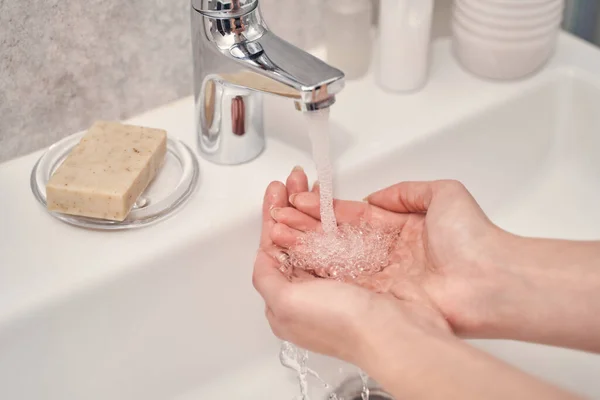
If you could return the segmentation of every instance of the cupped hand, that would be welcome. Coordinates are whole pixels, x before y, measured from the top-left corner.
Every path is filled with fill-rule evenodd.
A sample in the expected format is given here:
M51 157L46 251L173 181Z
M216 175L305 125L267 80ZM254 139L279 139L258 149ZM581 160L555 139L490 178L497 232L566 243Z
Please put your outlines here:
M435 309L400 297L382 293L377 293L356 285L318 278L298 270L291 279L282 273L280 267L285 260L285 254L280 247L273 242L282 226L271 217L274 210L289 208L288 198L309 190L306 177L301 170L295 169L287 183L273 182L266 191L262 212L263 224L260 246L254 267L253 284L266 303L266 315L274 333L280 338L312 351L336 357L360 366L362 358L376 342L391 339L384 336L390 326L396 326L401 331L449 335L450 330L445 320Z
M335 212L339 224L355 224L366 222L376 225L393 226L400 231L391 264L380 273L361 283L365 287L435 308L443 314L456 333L465 336L486 336L486 322L496 299L502 296L502 276L499 272L509 250L502 245L508 240L509 234L495 226L486 216L474 199L461 183L453 181L437 181L433 182L407 182L398 184L370 195L365 202L335 201ZM320 229L318 184L312 191L298 191L291 196L289 206L278 206L270 212L278 224L273 225L271 237L275 244L283 248L293 247L305 231ZM292 188L302 188L307 179L303 172L294 171L286 184Z

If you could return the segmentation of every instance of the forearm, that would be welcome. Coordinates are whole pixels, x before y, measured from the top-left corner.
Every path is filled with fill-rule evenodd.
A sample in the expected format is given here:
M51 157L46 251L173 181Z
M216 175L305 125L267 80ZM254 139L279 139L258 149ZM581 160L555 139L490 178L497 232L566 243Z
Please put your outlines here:
M512 237L507 244L512 255L502 268L498 278L498 288L487 325L483 327L482 336L528 341L589 351L600 352L600 242L576 242Z
M452 337L433 337L421 334L407 335L400 329L395 334L395 339L391 340L381 336L370 341L370 345L359 363L362 368L396 398L425 399L485 399L489 400L520 399L573 399L577 397L536 379Z

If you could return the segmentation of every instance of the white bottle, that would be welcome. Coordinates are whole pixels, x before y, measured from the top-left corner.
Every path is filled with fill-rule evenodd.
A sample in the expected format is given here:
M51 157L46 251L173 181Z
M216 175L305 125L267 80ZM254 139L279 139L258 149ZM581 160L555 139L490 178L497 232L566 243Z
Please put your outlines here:
M333 66L342 70L348 80L361 78L368 72L372 58L373 39L372 34L372 0L327 0L324 15L327 55L327 62Z
M431 31L434 4L434 0L381 0L379 24L379 52L377 60L377 78L380 86L385 90L397 92L412 92L420 89L426 84L429 68L429 58Z

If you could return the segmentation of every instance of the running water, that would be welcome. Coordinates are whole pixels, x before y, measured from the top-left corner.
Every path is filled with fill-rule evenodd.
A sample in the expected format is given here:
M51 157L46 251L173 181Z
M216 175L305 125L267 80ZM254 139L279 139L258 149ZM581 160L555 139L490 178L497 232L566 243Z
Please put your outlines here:
M329 110L328 108L322 110L306 113L306 117L308 122L308 131L312 146L313 160L315 164L320 184L320 203L321 207L320 212L323 231L327 233L334 233L337 227L337 223L333 206L333 169L330 160Z
M305 113L312 145L313 157L316 167L320 184L320 212L323 232L307 232L301 242L288 251L288 260L280 267L283 272L292 274L295 268L302 269L319 277L347 281L370 276L382 271L390 262L390 256L398 236L398 230L382 227L375 227L367 221L354 225L343 224L338 227L333 206L333 169L330 161L329 114L329 109ZM309 400L307 378L308 374L315 377L329 390L329 385L322 381L315 372L307 368L308 351L300 349L288 342L283 342L280 358L283 365L297 371L300 388L300 400ZM362 388L362 400L369 400L368 376L361 370ZM337 400L336 395L332 393L328 400Z

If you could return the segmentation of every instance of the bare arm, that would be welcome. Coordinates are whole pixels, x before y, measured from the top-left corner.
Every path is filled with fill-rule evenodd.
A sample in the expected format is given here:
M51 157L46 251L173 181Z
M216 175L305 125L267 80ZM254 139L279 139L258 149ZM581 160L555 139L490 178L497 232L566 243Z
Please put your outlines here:
M358 364L391 394L397 398L424 399L484 399L488 400L521 399L574 399L578 397L537 379L476 349L457 339L446 336L423 335L423 332L407 332L406 326L394 329L387 323L387 329L376 331L372 329L365 340L366 347L361 350L362 358Z
M600 242L581 242L523 238L510 235L505 244L509 254L506 260L498 267L497 288L494 294L493 306L478 336L504 338L572 348L600 353Z

